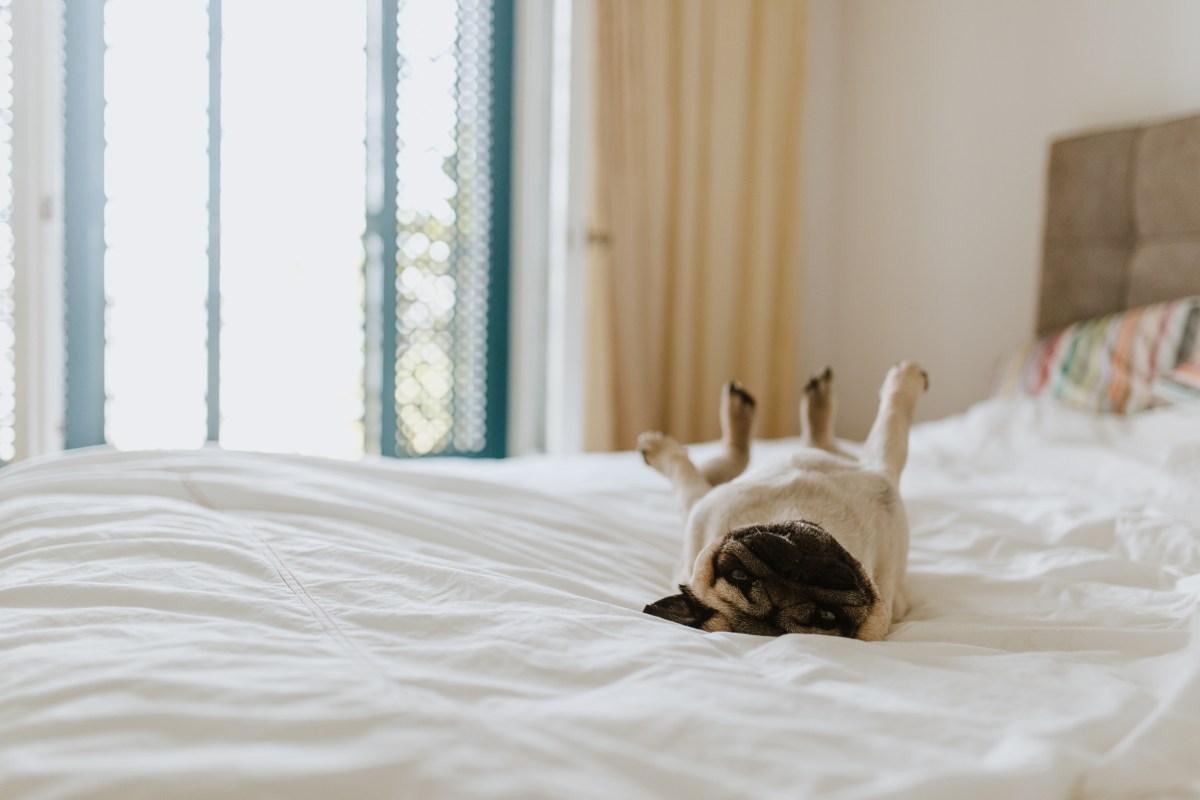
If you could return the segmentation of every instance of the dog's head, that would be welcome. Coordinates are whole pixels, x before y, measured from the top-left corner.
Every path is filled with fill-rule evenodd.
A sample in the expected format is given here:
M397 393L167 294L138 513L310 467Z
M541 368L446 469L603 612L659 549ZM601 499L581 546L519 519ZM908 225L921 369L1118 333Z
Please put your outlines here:
M645 613L707 631L730 631L771 636L789 633L813 633L874 640L885 637L891 617L869 575L849 552L818 524L799 520L787 522L747 526L730 531L699 555L691 582L680 586L681 592L646 606Z

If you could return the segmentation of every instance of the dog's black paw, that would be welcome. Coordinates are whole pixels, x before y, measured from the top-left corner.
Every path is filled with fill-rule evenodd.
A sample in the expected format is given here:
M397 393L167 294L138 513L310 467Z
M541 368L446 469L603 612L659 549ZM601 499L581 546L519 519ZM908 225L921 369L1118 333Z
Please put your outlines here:
M828 365L821 373L813 374L805 386L805 392L810 394L818 392L831 383L833 376L833 371Z
M732 380L727 383L729 393L738 397L746 405L752 407L756 407L756 400L738 381Z

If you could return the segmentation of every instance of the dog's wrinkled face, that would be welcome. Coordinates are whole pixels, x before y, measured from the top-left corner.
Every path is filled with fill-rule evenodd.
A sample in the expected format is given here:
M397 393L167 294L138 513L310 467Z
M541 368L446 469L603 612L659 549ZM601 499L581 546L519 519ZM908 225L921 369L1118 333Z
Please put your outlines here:
M855 638L883 638L877 627L882 610L875 586L857 560L818 524L797 520L787 522L747 526L730 531L699 557L690 584L680 586L682 592L646 606L646 613L707 631L730 631L771 636L789 633L814 633Z

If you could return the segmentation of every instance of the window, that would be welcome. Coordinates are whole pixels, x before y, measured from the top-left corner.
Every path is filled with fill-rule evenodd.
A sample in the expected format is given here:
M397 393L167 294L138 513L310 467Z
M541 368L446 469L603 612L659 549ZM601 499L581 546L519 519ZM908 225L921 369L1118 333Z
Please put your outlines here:
M10 462L15 454L16 423L15 416L16 394L15 358L14 285L14 250L13 211L14 192L13 171L13 26L11 0L0 0L0 462Z
M103 282L105 299L103 367L105 440L123 448L200 446L205 440L206 318L208 221L207 100L208 89L206 0L109 0L103 7L103 132Z
M354 457L368 451L394 455L502 455L505 433L511 0L357 0L331 5L310 0L94 0L66 3L67 302L68 306L67 445L110 442L120 447L192 447L210 439L232 448Z

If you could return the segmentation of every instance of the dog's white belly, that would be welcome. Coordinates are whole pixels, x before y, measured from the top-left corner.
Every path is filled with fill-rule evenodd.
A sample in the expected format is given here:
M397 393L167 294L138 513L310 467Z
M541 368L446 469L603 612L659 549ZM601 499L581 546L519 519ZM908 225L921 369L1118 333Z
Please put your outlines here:
M858 461L821 451L806 450L787 460L715 487L696 503L688 518L680 583L690 579L695 561L711 544L731 530L741 526L801 519L817 523L855 556L870 575L895 618L903 615L907 605L901 586L908 553L908 526L897 488L885 473L863 467Z

